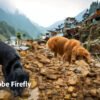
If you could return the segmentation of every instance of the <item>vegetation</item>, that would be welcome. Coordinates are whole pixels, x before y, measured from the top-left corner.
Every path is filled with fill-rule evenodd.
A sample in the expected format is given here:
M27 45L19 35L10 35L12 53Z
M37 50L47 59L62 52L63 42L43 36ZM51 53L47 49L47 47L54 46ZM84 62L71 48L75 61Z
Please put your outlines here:
M16 38L18 34L18 38L19 37L23 39L27 39L31 38L28 34L28 33L19 29L20 30L15 30L15 28L11 26L6 22L5 21L1 21L0 24L0 40L5 40L10 39L11 36L16 36ZM20 37L19 35L20 33Z
M7 22L4 21L0 22L0 33L2 36L6 38L10 38L10 37L15 35L16 32L14 28L6 23Z
M6 40L6 36L5 38L0 32L0 39L1 41L5 41Z

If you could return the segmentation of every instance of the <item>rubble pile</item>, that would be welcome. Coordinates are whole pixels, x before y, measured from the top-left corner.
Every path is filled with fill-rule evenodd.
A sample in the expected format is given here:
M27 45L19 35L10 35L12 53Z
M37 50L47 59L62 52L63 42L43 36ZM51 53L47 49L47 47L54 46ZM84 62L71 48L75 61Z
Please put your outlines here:
M91 51L92 54L95 55L100 55L100 24L98 21L98 24L93 24L95 23L87 24L89 25L83 24L83 25L79 30L79 35L80 39L79 39L88 50Z
M83 60L79 60L74 63L76 64L69 64L68 62L64 63L59 57L57 58L54 57L53 53L48 50L45 45L46 44L42 44L40 45L35 42L35 46L33 41L32 46L34 48L29 49L25 51L23 50L18 51L21 57L21 61L27 72L29 73L30 77L31 86L30 88L25 90L22 97L17 97L13 100L99 100L100 98L100 64L96 59L93 63L89 64L87 63ZM11 92L7 92L7 90L0 90L0 100L10 100L9 98L13 98L10 93ZM0 80L2 79L3 75L2 76L2 71L0 71ZM3 93L1 92L4 91ZM5 96L6 94L7 96ZM8 96L8 99L7 98Z

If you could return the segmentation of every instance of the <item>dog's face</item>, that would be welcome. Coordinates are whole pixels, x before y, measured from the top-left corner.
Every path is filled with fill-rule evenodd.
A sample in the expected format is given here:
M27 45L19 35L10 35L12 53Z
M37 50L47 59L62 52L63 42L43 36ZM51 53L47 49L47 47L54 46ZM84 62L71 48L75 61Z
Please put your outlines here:
M24 81L27 82L29 81L29 77L28 73L23 70L19 68L15 70L12 74L12 81L15 81L17 83L23 83ZM21 86L15 87L17 86L13 86L9 88L12 88L10 89L14 91L14 95L17 96L21 96L21 94L24 89L25 88L26 88L26 86L24 87L19 87Z
M14 69L13 69L8 77L8 80L7 80L10 84L10 88L14 93L15 96L21 96L22 92L23 91L25 87L15 86L14 84L12 87L12 82L21 83L25 82L23 81L28 82L29 80L29 74L23 70L21 64L17 64L17 67L16 65Z
M29 81L29 77L28 73L27 73L24 71L20 69L16 69L15 73L14 74L15 78L14 76L14 80L18 83L28 82ZM14 89L14 92L15 96L20 95L21 95L21 94L24 89L25 87L26 89L26 85L24 88L24 86L22 87L16 87L12 88Z

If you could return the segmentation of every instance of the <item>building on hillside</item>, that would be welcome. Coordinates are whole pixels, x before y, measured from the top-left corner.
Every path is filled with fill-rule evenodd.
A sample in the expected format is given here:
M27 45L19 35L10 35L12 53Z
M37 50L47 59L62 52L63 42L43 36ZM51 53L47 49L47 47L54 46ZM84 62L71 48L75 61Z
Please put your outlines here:
M93 24L100 23L100 9L97 9L94 13L89 16L85 21L86 24L95 23Z
M73 17L69 17L65 19L64 26L62 31L64 35L64 37L72 38L74 35L75 37L75 35L77 32L77 27L78 23L76 19Z
M16 44L16 40L17 40L16 36L11 36L10 39L9 43L11 43L9 44L15 46Z
M67 17L69 18L66 18L64 23L64 27L70 28L74 28L77 23L77 20L76 19L72 17Z

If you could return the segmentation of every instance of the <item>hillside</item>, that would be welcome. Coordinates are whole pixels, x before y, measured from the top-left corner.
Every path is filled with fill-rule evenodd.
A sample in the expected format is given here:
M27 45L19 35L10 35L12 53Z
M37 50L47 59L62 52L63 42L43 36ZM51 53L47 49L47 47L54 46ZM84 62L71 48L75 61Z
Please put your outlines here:
M46 28L49 30L51 30L58 27L58 25L60 25L64 23L64 20L60 20L62 21L58 21Z
M16 33L15 29L11 26L9 25L4 21L0 22L0 33L1 37L10 38L10 36L14 36Z
M20 14L17 12L13 13L7 12L1 9L0 10L0 21L4 21L8 23L8 24L12 26L17 30L15 31L20 30L24 31L28 33L30 37L35 38L36 38L42 33L46 32L44 28L39 26L38 26L30 21L25 15L21 14Z
M8 39L12 36L16 36L17 30L16 32L15 28L10 25L6 22L4 21L0 21L0 40L7 40ZM19 32L23 35L21 36L25 35L25 38L31 38L28 34L27 32L20 30L17 31ZM23 38L24 38L24 37L23 36Z
M76 16L75 17L78 22L82 21L83 19L83 15L85 14L86 10L84 10L81 12Z
M3 41L7 40L6 37L4 37L0 32L0 40Z

